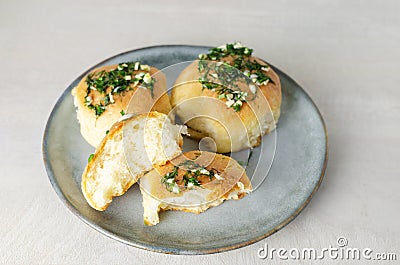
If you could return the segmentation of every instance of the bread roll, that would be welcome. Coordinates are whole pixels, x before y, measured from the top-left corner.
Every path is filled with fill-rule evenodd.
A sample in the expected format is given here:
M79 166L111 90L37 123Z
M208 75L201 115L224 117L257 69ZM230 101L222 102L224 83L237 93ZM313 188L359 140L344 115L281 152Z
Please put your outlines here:
M116 65L103 66L94 70L83 78L77 86L71 91L74 98L74 103L77 108L77 117L80 124L81 133L85 140L92 146L97 147L113 123L119 120L122 113L143 113L151 111L156 111L167 114L170 112L171 108L168 95L166 92L166 80L165 75L156 68L131 62L133 63L123 63Z
M198 213L203 212L209 208L220 205L223 201L231 199L240 199L252 190L251 184L243 168L232 158L219 154L203 151L190 151L174 159L163 166L157 167L140 178L140 187L143 198L144 218L144 223L149 226L156 225L159 221L158 211L169 210L178 210L187 212Z
M277 74L263 61L251 55L253 50L236 43L212 49L207 55L200 55L201 60L194 61L178 76L171 94L171 104L176 113L188 127L189 133L193 138L211 137L215 140L218 152L222 153L233 152L260 145L262 136L274 130L280 116L281 94L280 80Z
M164 165L166 161L178 156L181 152L181 148L183 141L181 134L182 126L172 124L167 115L156 112L151 112L147 114L140 114L114 124L93 155L92 154L82 176L81 186L83 194L90 206L99 211L104 211L111 202L113 197L122 195L143 175L157 165Z

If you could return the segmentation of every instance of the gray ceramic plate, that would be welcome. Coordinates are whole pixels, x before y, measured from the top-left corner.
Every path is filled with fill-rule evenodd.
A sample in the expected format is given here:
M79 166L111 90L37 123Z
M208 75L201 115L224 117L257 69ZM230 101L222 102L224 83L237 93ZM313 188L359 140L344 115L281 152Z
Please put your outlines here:
M253 193L238 201L229 201L202 214L198 215L179 212L165 212L161 214L161 221L157 226L149 227L143 226L141 195L138 186L134 185L125 195L117 198L105 212L99 212L91 208L86 202L80 190L81 176L89 155L94 150L81 137L72 98L70 91L87 72L78 77L63 93L56 104L50 116L45 130L43 142L43 156L49 178L57 194L69 209L84 222L105 235L132 246L159 252L181 254L205 254L226 251L249 245L266 237L281 229L298 215L311 199L322 181L327 161L327 134L323 119L314 103L301 87L285 74L276 69L281 79L283 96L281 115L276 134L263 137L263 148L267 148L272 142L276 145L275 157L267 177ZM173 64L195 59L199 53L207 52L208 47L178 45L149 47L122 53L100 63L88 70L104 65L138 60L161 69ZM268 171L271 161L266 157L265 164L261 158L259 165L261 170ZM250 163L246 171L254 171Z

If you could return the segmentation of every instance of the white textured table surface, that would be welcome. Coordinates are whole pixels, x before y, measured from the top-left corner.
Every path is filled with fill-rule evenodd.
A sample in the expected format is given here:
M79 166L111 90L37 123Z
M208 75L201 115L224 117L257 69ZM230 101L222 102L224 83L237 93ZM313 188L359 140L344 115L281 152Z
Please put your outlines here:
M250 1L227 1L223 4L215 1L184 2L176 1L74 1L4 1L0 2L0 122L0 175L1 179L0 264L186 264L190 262L194 264L270 264L270 260L260 260L256 251L266 243L272 248L312 247L318 249L335 245L339 236L346 237L351 247L370 248L376 251L397 252L397 263L400 259L400 206L399 177L400 151L400 5L398 1ZM216 45L237 40L255 48L257 54L289 74L308 91L322 111L328 127L330 155L326 176L318 192L306 209L288 226L271 237L244 248L224 253L205 256L177 256L154 253L126 246L104 236L85 225L63 205L51 187L44 169L41 152L42 133L49 114L56 100L70 82L89 67L103 59L123 51L156 44L193 44ZM325 258L320 264L339 263ZM309 260L292 262L309 264ZM397 264L386 261L378 264Z

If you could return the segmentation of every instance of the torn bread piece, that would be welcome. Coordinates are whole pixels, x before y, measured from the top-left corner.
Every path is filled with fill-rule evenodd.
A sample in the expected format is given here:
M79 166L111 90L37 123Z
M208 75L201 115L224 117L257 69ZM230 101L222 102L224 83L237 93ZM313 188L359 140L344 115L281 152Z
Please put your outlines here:
M211 207L218 206L226 200L233 199L237 200L243 197L248 193L252 191L252 185L243 168L233 159L227 156L210 152L202 151L191 151L185 153L162 166L156 168L141 177L139 184L143 198L144 218L144 224L151 226L156 225L159 221L159 212L166 210L177 210L195 213L201 213Z
M183 141L181 134L182 126L178 125L173 125L167 115L156 112L151 112L146 114L140 114L115 123L100 144L93 155L92 154L82 176L81 186L83 194L90 206L99 211L104 211L111 202L113 197L122 195L142 176L149 171L155 166L163 165L168 161L181 154L181 148Z

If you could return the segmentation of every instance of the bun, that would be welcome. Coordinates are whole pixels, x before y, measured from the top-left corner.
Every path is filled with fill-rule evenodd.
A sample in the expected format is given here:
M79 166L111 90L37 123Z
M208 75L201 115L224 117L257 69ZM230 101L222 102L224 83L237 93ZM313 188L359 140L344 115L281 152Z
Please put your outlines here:
M252 50L236 43L212 49L208 55L200 55L201 59L193 62L180 74L171 93L171 104L176 113L188 127L189 134L194 138L200 139L204 137L210 137L214 139L219 153L233 152L260 145L262 136L274 130L280 116L281 94L281 86L279 76L265 62L251 55ZM226 69L225 73L229 72L238 75L251 77L257 76L261 81L255 80L258 87L245 84L239 84L232 95L241 91L247 94L246 100L236 103L230 103L226 93L221 97L221 91L230 86L231 82L224 86L216 86L217 83L225 83L219 73L220 69ZM246 63L242 63L237 70L234 66L238 62L250 62L253 68L258 68L258 70L249 71ZM204 81L204 72L208 73L208 80ZM212 56L221 57L216 59ZM259 73L258 76L253 73Z
M81 133L85 140L92 146L97 147L111 126L113 124L121 118L121 113L143 113L151 111L156 111L167 114L170 112L171 108L168 95L166 92L166 80L165 75L155 68L145 65L141 65L138 63L126 63L101 67L94 70L83 78L77 86L71 92L74 98L74 104L77 108L77 117L80 124ZM102 74L111 72L116 73L114 83L117 84L113 87L107 87L102 91L94 85L88 89L88 78L93 78L90 80L97 80ZM155 81L152 90L143 86L143 81L134 82L136 75L142 73L149 73ZM121 73L130 73L130 79ZM127 84L126 90L120 88ZM105 105L100 107L96 108L100 104ZM119 73L117 69L122 69Z
M190 151L174 159L163 166L157 167L140 178L140 187L143 198L144 218L144 223L149 226L156 225L159 221L158 211L171 210L176 210L195 213L201 213L211 207L218 206L226 200L233 199L240 199L252 190L251 184L243 168L233 159L224 155L201 151ZM187 180L194 175L202 187L193 185L193 181L191 186L188 181L185 185L185 175ZM196 167L205 169L206 176L196 172ZM167 181L169 174L176 171L173 181ZM193 175L186 175L189 173Z
M169 160L177 156L181 153L181 148L183 141L182 137L180 133L182 126L172 124L167 115L156 112L151 112L147 114L140 114L114 124L108 133L89 160L82 176L81 186L83 194L90 206L99 211L104 211L111 202L113 197L122 195L143 175L155 166L164 164Z

